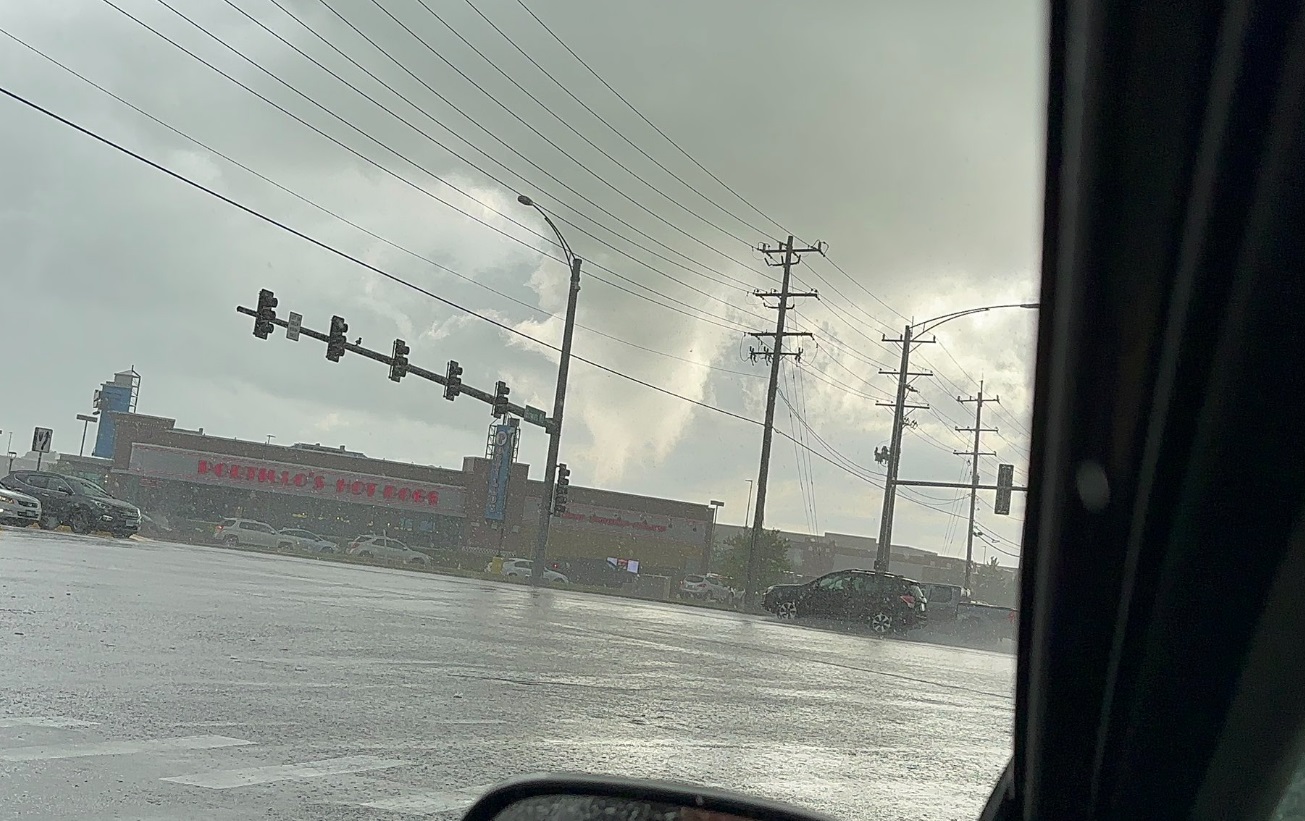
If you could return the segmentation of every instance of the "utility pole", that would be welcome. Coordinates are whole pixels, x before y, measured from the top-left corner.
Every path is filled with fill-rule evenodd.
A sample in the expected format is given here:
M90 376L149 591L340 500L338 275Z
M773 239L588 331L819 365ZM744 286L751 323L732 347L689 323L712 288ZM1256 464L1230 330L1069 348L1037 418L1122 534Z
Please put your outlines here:
M771 365L763 433L759 473L756 486L757 498L748 553L744 598L745 607L754 604L758 557L757 548L762 535L778 384L781 360L785 356L799 357L802 351L788 352L783 350L784 337L811 337L811 332L785 332L786 313L791 307L789 299L819 297L816 292L791 292L790 288L792 267L800 262L802 253L824 253L824 245L820 243L813 247L794 249L794 236L790 235L782 246L774 247L763 244L758 249L768 257L767 266L783 268L781 288L778 292L754 291L754 295L762 299L775 298L779 301L772 307L778 311L775 332L751 332L751 336L758 338L770 337L773 343L769 349L751 350L750 354L754 361L758 355L769 359ZM774 255L783 255L780 262L769 261Z
M973 428L957 427L957 432L974 432L973 446L971 451L955 451L956 455L970 456L971 462L971 475L970 498L966 550L966 559L964 579L964 589L966 597L970 595L972 578L972 561L977 495L980 477L978 461L981 456L996 454L992 452L980 452L980 440L982 432L999 432L996 427L983 428L982 423L982 410L985 402L1001 403L998 397L984 397L983 384L980 380L978 395L970 398L957 397L957 401L963 403L975 402L975 422Z
M881 514L880 528L876 552L875 569L881 572L887 572L890 564L892 532L903 429L906 423L906 411L914 409L928 409L928 404L912 404L907 401L907 394L916 390L908 384L911 377L932 376L932 372L910 372L909 363L912 346L925 342L934 342L934 339L923 340L913 337L913 325L906 324L901 339L895 340L884 337L884 342L900 342L902 350L898 372L880 370L881 375L897 375L897 389L894 403L876 402L881 406L894 408L894 415L887 460L887 470Z

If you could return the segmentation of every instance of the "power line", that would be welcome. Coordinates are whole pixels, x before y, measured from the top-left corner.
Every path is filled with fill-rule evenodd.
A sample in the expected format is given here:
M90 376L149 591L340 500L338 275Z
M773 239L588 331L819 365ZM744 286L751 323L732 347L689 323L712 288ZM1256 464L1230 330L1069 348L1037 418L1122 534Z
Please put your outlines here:
M525 11L533 18L565 49L583 66L597 79L614 94L629 108L649 125L655 129L664 138L673 145L683 154L696 164L702 170L710 175L714 179L741 200L743 199L727 185L699 163L681 147L674 143L674 141L646 117L622 95L605 80L573 50L549 27L532 11L520 0L518 1ZM521 53L533 64L538 68L551 80L565 91L588 111L611 129L615 133L616 133L651 160L653 158L641 149L617 130L611 126L608 122L595 112L586 104L575 95L568 89L560 83L545 69L539 65L537 61L522 49L491 20L477 9L473 5L470 0L466 1L471 4L476 13L480 16ZM904 320L909 321L907 317L894 309L887 303L868 289L858 280L854 278L835 262L830 259L830 264L846 278L874 300L890 311ZM870 314L862 308L855 302L847 298L842 292L837 290L828 280L818 274L817 272L813 271L812 274L814 276L829 288L834 291L834 293L846 301L850 305L864 313L869 319L881 325L888 330L894 330L893 328ZM827 304L826 307L838 316L846 322L851 327L855 330L855 326L843 316L834 312L832 306ZM471 47L483 58L493 66L493 62L477 49L473 46ZM746 203L756 211L768 219L770 218L750 203ZM429 12L430 10L425 0L418 0ZM656 163L665 170L666 170L678 179L680 178L668 170L660 163ZM549 108L541 103L540 104L543 107L556 117L557 115L552 112ZM431 13L438 19L448 27L448 24L432 12ZM509 76L496 65L494 67L506 76ZM539 103L538 99L527 91L526 93ZM520 88L522 87L509 77L507 78ZM772 219L771 222L784 230L779 224ZM955 363L955 358L953 358L948 350L947 354ZM956 362L957 366L964 372L964 368L960 366L959 362ZM565 121L558 117L558 119L566 124L570 127ZM459 35L458 35L464 42L468 42ZM755 230L759 230L753 226L749 226ZM695 188L695 192L702 196L700 192L697 192ZM453 30L451 26L449 26L450 30ZM523 87L521 90L526 91ZM590 145L594 145L591 141ZM969 378L973 381L973 377ZM470 46L472 44L466 43ZM456 30L454 33L457 34ZM721 210L726 210L722 208Z
M616 89L612 86L525 4L523 0L518 0L519 5L560 45L582 66L637 116L684 156L742 203L775 226L783 234L793 233L761 210L692 156L665 132L647 117Z
M478 90L510 116L598 181L655 219L689 239L747 269L748 264L713 246L656 213L601 175L594 171L528 122L516 112L455 65L405 23L388 10L379 0L371 0L374 5L404 30L428 51ZM341 16L327 0L318 0L326 7Z
M0 93L25 106L188 186L329 253L513 335L557 352L558 347L435 293L363 260L223 194L89 129L1 85ZM686 396L583 357L573 355L574 359L609 374L665 395L737 420L760 426L760 421ZM810 453L845 472L874 486L881 487L870 472L839 456L840 462L808 447ZM805 419L797 418L817 440L833 454L839 453L813 431ZM911 499L922 506L937 510L933 505ZM780 429L779 434L787 439L795 440Z
M558 347L446 298L382 269L214 190L58 114L0 85L0 93L146 165L266 223L341 258L367 269L383 277L496 327L508 333L555 351L560 351ZM585 358L573 355L574 359L610 374L666 395L738 420L760 425L757 420L699 401Z
M545 318L562 319L556 315L496 289L472 277L467 276L403 245L384 237L274 180L249 166L218 150L144 110L53 57L1 28L1 34L151 121L311 207L355 229L384 244L466 282L529 310ZM698 367L750 378L759 378L758 374L724 368L644 346L598 329L577 323L577 327L603 338L643 351Z
M810 485L812 512L815 527L812 532L819 534L820 528L815 485L812 465L810 459L810 449L804 432L803 439L804 452L807 464L806 470ZM801 415L805 417L808 413L806 403L803 369L799 368L791 375L797 386L798 402Z
M723 213L731 217L759 235L764 235L769 232L765 229L759 228L713 200L645 150L613 125L578 96L566 85L560 81L477 7L473 0L465 0L468 6L524 57L560 89L612 132L667 174Z
M800 440L800 433L801 429L795 421L795 410L781 389L778 392L787 409L794 448L795 466L798 477L803 504L805 520L809 532L813 534L817 532L813 519L809 494L809 485L806 473L806 464L803 458ZM790 384L789 374L785 371L784 376L786 386Z
M268 0L289 18L333 51L411 107L432 123L447 132L475 152L566 209L574 215L649 254L687 272L726 285L732 284L749 291L752 285L695 259L651 235L592 200L535 162L501 138L396 59L374 40L328 6L327 8L370 45L470 123L523 161L608 217L657 245L721 279L708 276L631 239L586 215L540 185L486 152L431 115L422 107L316 30L279 0ZM363 97L463 162L510 191L515 187L428 134L336 73L251 16L255 23ZM559 215L559 221L595 240L616 253L630 258L646 267L652 267ZM247 13L225 0L248 18Z
M406 185L519 244L536 251L530 244L475 215L451 203L354 149L276 103L233 76L120 7L111 0L103 0L106 4L217 73L326 139ZM256 62L163 0L156 1L237 56L345 125L434 179L481 205L479 200L370 134ZM703 316L733 324L720 325L731 330L743 330L743 325L677 299L602 266L593 265L613 276L655 294L668 301L698 313L688 315L701 320ZM627 254L630 259L673 281L736 310L732 304L681 281ZM536 237L553 244L554 240L525 225L511 216L484 206ZM633 293L601 277L591 274L594 279L610 286ZM427 136L409 122L400 118L403 122L423 136Z
M591 147L671 204L723 234L749 247L754 247L752 243L695 212L657 187L582 133L526 88L450 24L424 0L418 0L419 4L435 19L519 90L532 100L542 109ZM468 4L480 17L488 22L488 18L468 0ZM499 34L504 33L495 26ZM766 232L759 232L763 237Z

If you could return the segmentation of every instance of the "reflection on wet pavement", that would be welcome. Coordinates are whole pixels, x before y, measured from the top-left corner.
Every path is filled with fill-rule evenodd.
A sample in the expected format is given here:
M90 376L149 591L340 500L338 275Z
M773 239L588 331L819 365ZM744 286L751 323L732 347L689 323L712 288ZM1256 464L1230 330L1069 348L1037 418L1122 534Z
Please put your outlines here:
M39 819L168 817L322 819L453 817L484 786L515 775L544 770L589 771L699 783L796 803L841 818L973 818L1009 754L1013 658L999 654L845 635L722 612L264 555L3 529L0 533L0 630L6 650L1 672L0 753L43 748L42 758L0 763L10 787L0 797L0 815Z

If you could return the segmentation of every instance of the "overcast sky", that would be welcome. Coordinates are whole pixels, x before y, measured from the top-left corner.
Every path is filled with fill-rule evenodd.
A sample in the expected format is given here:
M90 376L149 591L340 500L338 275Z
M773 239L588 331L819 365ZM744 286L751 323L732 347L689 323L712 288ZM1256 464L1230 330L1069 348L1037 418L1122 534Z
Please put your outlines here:
M567 272L538 214L514 202L523 190L551 211L585 266L575 354L752 421L764 417L765 362L749 363L746 330L773 327L774 315L750 291L778 287L778 269L765 267L755 244L782 242L787 232L829 243L828 260L808 254L794 272L796 286L821 292L791 314L805 338L801 363L785 361L782 400L776 428L803 436L816 454L798 460L792 441L776 436L767 525L876 535L882 491L821 459L846 460L881 478L872 451L888 441L892 379L876 372L898 362L898 348L879 340L906 323L970 307L1036 300L1045 34L1041 5L1030 0L790 3L734 0L633 3L524 0L533 12L692 159L676 149L577 62L516 0L258 0L171 4L193 25L157 0L0 0L0 28L207 147L152 121L7 37L0 37L0 85L193 180L470 310L551 344L560 339ZM55 428L55 450L75 450L94 388L128 365L143 374L139 409L223 436L343 444L372 456L456 467L485 448L489 408L467 397L449 404L436 386L412 377L395 386L381 365L352 356L332 365L318 342L256 339L236 304L253 305L262 286L321 331L338 312L367 346L386 350L397 335L409 341L412 362L440 371L450 357L462 362L465 382L486 389L506 379L514 400L551 408L556 354L271 226L7 98L0 99L0 312L6 351L0 358L0 427L22 453L36 424ZM724 500L723 521L741 523L758 463L761 428L575 362L562 449L574 483L694 501ZM984 388L1002 404L985 406L983 478L1007 460L1025 477L1036 311L1008 310L952 321L915 354L919 409L904 439L902 478L961 480L972 409L954 398ZM965 507L954 490L929 490L898 499L895 542L963 555ZM980 501L979 527L1009 553L1018 540L1023 501L1017 493L1012 517L992 516L990 494ZM529 427L519 456L538 474L547 440ZM604 125L529 61L523 51L629 141Z

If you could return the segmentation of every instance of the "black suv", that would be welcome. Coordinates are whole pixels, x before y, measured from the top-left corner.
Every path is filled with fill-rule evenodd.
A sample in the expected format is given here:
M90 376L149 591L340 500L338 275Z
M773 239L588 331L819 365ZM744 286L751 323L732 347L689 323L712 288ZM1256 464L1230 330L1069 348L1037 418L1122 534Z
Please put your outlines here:
M763 602L765 609L785 619L809 617L864 623L879 635L903 631L925 621L927 601L920 584L899 575L862 570L845 570L827 574L804 584L774 585L765 591Z
M114 498L95 483L76 477L41 471L17 471L0 479L0 485L37 498L43 505L39 525L45 529L53 529L66 523L75 533L84 534L96 531L106 531L119 538L128 538L140 529L141 513L135 505Z

